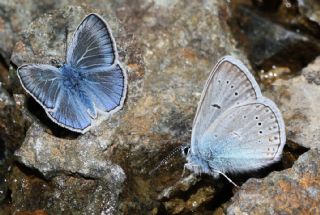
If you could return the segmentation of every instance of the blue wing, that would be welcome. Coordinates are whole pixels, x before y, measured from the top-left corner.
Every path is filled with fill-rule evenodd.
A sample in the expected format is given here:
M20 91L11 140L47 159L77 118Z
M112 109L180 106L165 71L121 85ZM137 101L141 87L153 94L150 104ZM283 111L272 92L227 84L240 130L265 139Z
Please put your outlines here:
M90 127L91 123L91 119L89 115L85 106L83 105L75 91L69 90L63 90L58 100L58 104L56 109L52 112L47 112L52 119L57 123L63 127L65 127L71 130L84 133L86 129L86 128Z
M116 50L115 43L108 26L106 22L102 18L96 14L90 14L84 19L75 32L71 43L68 49L67 56L67 63L74 68L86 70L89 69L93 69L101 66L106 67L111 66L116 61L117 55Z
M61 85L59 80L62 80L62 75L58 68L49 65L39 64L32 64L28 65L24 65L18 68L17 73L22 85L28 93L34 97L44 108L49 109L54 109L56 104L57 99L61 91Z
M121 108L125 96L126 90L126 78L122 68L118 64L110 67L94 71L89 71L81 73L85 76L84 83L84 88L90 96L100 110L109 112L119 107Z
M29 94L36 99L36 101L44 107L48 116L60 125L75 131L82 132L91 125L91 120L86 109L80 100L80 94L66 88L63 84L63 77L61 71L57 68L49 65L39 64L31 64L29 65L24 65L18 68L17 73L22 85Z

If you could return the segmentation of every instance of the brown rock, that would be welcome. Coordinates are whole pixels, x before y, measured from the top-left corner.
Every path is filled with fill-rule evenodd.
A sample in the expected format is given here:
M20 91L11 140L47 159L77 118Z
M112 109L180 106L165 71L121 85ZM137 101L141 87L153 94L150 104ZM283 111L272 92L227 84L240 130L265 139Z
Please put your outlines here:
M307 148L320 148L318 140L320 139L320 125L319 123L320 119L319 110L320 104L319 105L320 97L320 85L317 85L318 79L318 73L319 61L317 60L303 70L302 75L296 77L288 80L279 79L273 84L270 90L267 90L266 95L274 99L279 106L285 120L286 126L287 139Z
M313 149L301 156L296 162L292 168L279 172L274 172L264 179L251 179L246 182L226 206L226 210L227 214L319 214L320 210L320 151L317 149Z

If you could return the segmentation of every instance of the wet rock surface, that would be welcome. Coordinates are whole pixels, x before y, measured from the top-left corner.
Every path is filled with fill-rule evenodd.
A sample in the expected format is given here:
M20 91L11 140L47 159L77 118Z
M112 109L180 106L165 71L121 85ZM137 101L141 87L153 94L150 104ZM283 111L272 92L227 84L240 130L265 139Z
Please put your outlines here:
M319 128L317 124L319 112L319 58L310 64L314 57L320 55L318 38L314 39L318 29L310 30L313 25L307 24L300 29L308 29L300 33L291 27L304 23L295 18L294 24L283 18L287 11L283 3L266 1L256 1L251 8L241 9L247 22L241 22L242 30L249 40L249 46L230 29L229 20L233 18L239 21L239 14L232 14L228 1L178 1L152 0L93 1L63 0L38 3L31 1L4 1L0 3L0 46L4 66L0 68L0 80L5 86L0 92L0 146L4 145L15 156L4 160L0 182L1 199L0 214L213 214L237 214L242 213L255 214L316 212L319 204ZM184 158L178 153L167 162L168 164L152 172L165 156L180 146L190 142L192 122L202 89L212 67L219 58L225 54L234 55L250 65L243 52L243 47L251 61L253 68L265 69L266 74L274 74L271 79L262 80L265 95L275 100L284 115L288 138L282 162L257 173L229 176L242 187L236 189L224 178L214 179L208 176L195 176L188 173L182 178ZM66 47L80 21L90 12L97 12L107 20L117 43L120 59L127 71L129 81L127 98L123 109L97 127L82 136L63 129L51 122L40 106L25 93L17 80L15 68L24 63L50 63L54 60L64 61ZM270 19L264 15L266 11L280 11L278 18ZM313 149L302 155L291 169L293 163L306 148ZM6 21L1 25L1 18ZM238 49L235 42L238 38ZM255 203L262 207L254 207Z

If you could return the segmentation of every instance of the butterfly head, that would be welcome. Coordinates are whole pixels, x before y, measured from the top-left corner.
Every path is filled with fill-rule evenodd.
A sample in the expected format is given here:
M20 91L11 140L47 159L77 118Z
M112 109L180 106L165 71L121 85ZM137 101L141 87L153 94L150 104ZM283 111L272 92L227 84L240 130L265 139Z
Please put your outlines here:
M64 64L61 60L55 59L51 59L50 63L54 66L58 68L62 67Z
M183 166L187 169L197 174L206 173L210 173L210 169L207 161L202 158L195 153L190 150L190 147L186 155L186 157L187 163Z

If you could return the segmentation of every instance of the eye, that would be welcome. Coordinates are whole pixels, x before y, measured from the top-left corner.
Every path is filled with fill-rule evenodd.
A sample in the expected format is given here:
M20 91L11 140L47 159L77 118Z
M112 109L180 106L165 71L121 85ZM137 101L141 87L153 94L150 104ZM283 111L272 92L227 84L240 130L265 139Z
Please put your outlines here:
M190 148L190 146L186 146L182 148L182 152L184 156L187 156L189 152Z

